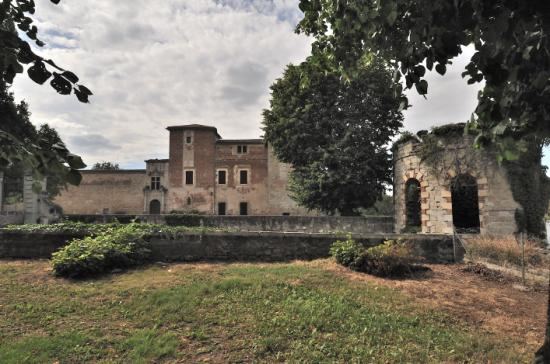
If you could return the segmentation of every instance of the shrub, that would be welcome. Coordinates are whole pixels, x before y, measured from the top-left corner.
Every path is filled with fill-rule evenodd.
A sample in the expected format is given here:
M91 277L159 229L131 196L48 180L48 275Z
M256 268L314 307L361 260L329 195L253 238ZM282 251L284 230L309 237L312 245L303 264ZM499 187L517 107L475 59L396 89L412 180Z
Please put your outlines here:
M380 245L373 247L367 249L354 260L350 267L355 270L378 276L387 277L403 276L411 273L418 268L414 266L413 252L410 246L402 241L389 240Z
M361 244L352 239L351 234L348 234L346 240L338 240L333 243L330 249L330 254L335 258L336 262L342 265L349 267L365 249Z
M73 278L80 278L104 273L116 269L126 268L143 264L149 260L151 252L149 245L143 238L143 234L134 226L137 224L131 224L120 227L109 229L93 237L88 237L73 240L67 245L52 255L52 264L55 275Z

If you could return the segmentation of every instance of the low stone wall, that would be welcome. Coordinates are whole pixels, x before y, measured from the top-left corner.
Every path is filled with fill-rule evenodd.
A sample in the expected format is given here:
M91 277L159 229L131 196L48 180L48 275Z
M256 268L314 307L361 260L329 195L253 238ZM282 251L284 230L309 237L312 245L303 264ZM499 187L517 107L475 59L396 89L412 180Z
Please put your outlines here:
M125 223L135 219L144 222L162 224L194 226L206 226L233 229L239 231L265 231L288 232L317 233L338 233L343 232L356 234L393 233L393 217L387 216L351 217L329 216L221 216L199 215L171 215L66 215L67 219L75 221L106 223L118 220Z
M3 214L5 213L0 213L0 227L13 224L22 224L24 221L24 214L22 213L11 213Z
M239 232L241 233L185 233L174 239L154 236L148 238L152 244L154 260L171 261L285 261L297 259L315 259L328 257L330 246L338 237L333 234L275 233L268 232L254 233ZM76 234L0 232L0 258L49 258L51 254L66 244L69 240L83 236ZM370 234L368 235L357 235L353 237L366 246L374 246L388 239L402 238L411 241L418 256L424 258L430 262L452 262L454 259L452 237L444 235L405 235L383 234ZM460 250L457 258L462 259L463 254Z

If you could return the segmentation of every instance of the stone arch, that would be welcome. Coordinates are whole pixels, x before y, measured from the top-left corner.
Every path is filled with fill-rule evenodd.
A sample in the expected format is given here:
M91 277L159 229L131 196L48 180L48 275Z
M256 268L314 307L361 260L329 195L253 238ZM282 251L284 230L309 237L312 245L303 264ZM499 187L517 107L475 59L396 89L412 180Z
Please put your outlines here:
M406 227L421 227L421 185L419 181L415 178L409 178L405 184L405 205L406 223Z
M160 214L161 212L161 204L159 200L155 199L154 199L150 201L149 206L149 213L152 214Z
M452 212L453 224L457 231L462 232L479 233L481 224L480 223L479 196L479 191L476 178L469 174L460 174L451 179L451 192Z

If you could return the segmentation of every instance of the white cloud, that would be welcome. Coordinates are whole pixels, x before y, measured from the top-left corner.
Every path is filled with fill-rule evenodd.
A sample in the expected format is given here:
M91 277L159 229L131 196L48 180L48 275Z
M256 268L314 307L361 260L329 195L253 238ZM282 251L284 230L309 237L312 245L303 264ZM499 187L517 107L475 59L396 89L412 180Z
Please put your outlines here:
M49 45L39 51L42 55L75 72L94 93L89 105L79 104L74 97L57 96L51 87L36 85L25 76L17 77L14 89L16 97L29 101L35 124L47 122L57 128L71 150L82 155L88 164L104 159L134 166L149 158L168 156L168 133L164 128L169 125L191 123L214 124L225 138L252 138L260 136L261 111L268 105L270 84L281 74L286 64L300 62L309 54L311 39L294 34L293 29L300 16L297 0L254 1L174 0L155 1L135 0L118 1L98 0L91 2L63 0L58 7L46 1L37 3L37 22L42 39Z
M309 54L311 39L294 33L294 27L301 17L297 0L167 0L157 1L135 0L63 0L57 7L48 1L37 2L37 24L42 38L49 44L39 52L76 73L94 93L89 105L79 104L74 97L59 96L48 86L37 86L25 76L17 77L14 89L16 97L29 101L35 124L47 122L56 127L72 151L80 153L88 164L103 160L118 162L123 166L142 167L144 159L168 156L168 133L164 128L169 125L195 123L215 125L224 138L254 138L260 136L261 112L268 105L270 84L281 75L286 64L301 62ZM429 92L427 101L413 92L408 92L412 106L405 114L405 129L415 131L436 125L467 120L475 106L478 86L468 86L460 75L472 52L469 48L443 78L434 72L428 75Z

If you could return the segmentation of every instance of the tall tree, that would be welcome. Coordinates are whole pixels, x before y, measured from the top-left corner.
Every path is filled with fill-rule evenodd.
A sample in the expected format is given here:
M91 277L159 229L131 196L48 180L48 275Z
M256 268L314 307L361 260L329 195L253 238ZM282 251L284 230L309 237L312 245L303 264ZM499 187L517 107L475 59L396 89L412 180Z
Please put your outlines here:
M391 60L395 69L395 80L404 77L406 88L415 87L420 94L428 94L428 84L424 77L426 68L445 75L447 65L462 52L462 47L473 45L476 50L463 74L468 83L485 82L484 88L479 94L474 116L479 132L478 142L494 142L503 149L502 155L507 159L517 158L515 139L527 140L531 137L546 138L550 136L550 41L550 2L535 0L386 0L300 0L300 7L305 15L297 30L314 35L323 46L333 49L341 68L349 71L364 52L376 52ZM537 361L550 363L550 307L545 342L537 354Z
M365 57L356 76L348 82L334 69L331 54L315 48L313 55L299 65L289 65L281 78L272 85L272 97L269 109L264 111L264 124L265 138L273 147L275 153L280 160L293 165L290 187L291 196L302 206L327 212L348 215L359 214L358 209L371 206L384 195L385 184L391 184L391 158L386 146L402 125L402 115L399 109L399 99L394 97L392 89L392 74L381 60L373 57Z

